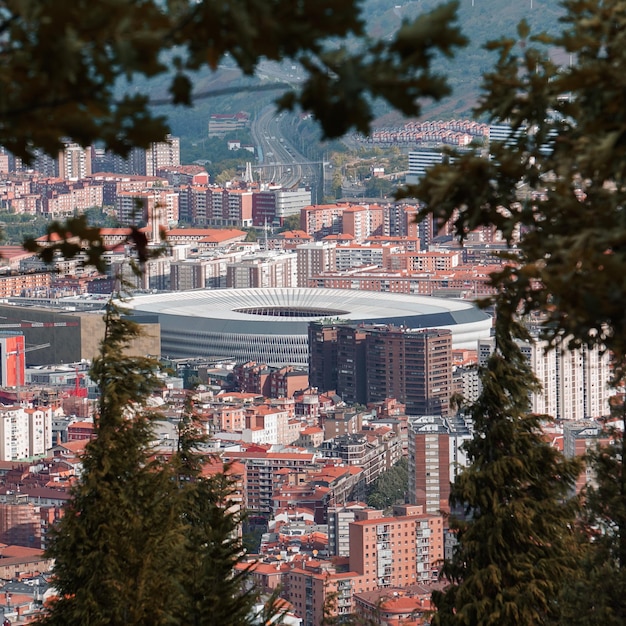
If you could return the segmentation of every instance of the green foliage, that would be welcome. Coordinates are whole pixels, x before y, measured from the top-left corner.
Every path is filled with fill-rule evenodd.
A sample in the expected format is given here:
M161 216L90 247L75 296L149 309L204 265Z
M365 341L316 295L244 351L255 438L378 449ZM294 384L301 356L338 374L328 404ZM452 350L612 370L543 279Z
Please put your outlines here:
M171 555L180 550L182 540L176 526L176 511L170 505L171 490L169 473L149 455L154 415L143 407L146 398L160 386L154 360L123 356L124 346L139 333L134 324L120 317L113 305L106 313L106 334L101 346L101 354L94 362L90 375L100 388L98 414L95 424L96 439L89 443L82 461L83 471L62 519L53 530L48 553L54 560L54 583L59 595L42 621L45 625L64 624L171 624L173 601L179 593L171 564Z
M283 226L278 230L282 231L287 231L300 230L300 215L295 213L294 215L290 215L284 218L283 222Z
M584 556L578 576L569 581L563 594L564 613L562 623L574 626L589 626L596 625L617 626L626 622L626 479L623 466L624 450L623 432L616 428L608 428L607 432L613 440L609 445L589 450L587 462L593 470L594 478L585 493L585 508L581 523L581 541ZM614 417L623 421L626 410L626 406L623 401L614 405Z
M558 598L563 582L576 571L576 552L572 529L575 521L576 500L567 500L582 466L578 460L567 460L544 439L539 416L528 414L529 404L528 396L537 384L515 338L526 338L523 329L507 319L507 304L500 301L502 314L497 324L497 349L481 372L482 392L472 411L476 435L465 445L470 466L462 471L452 487L450 504L464 509L464 519L453 519L451 527L456 529L458 542L452 559L444 564L442 577L450 583L444 591L432 593L438 611L433 618L433 625L464 625L535 626L552 623L559 618Z
M436 166L418 188L409 191L428 204L424 214L431 213L441 220L451 219L460 238L479 225L494 224L513 243L520 231L525 235L516 245L517 267L504 270L492 280L519 302L523 313L538 311L545 314L544 335L555 341L566 335L577 345L583 343L607 345L620 359L626 352L626 319L623 314L626 289L624 204L626 159L622 134L626 123L624 100L626 91L624 32L619 26L626 26L624 10L610 2L565 2L568 12L564 34L554 38L540 37L541 41L562 47L578 59L573 66L557 68L532 36L523 39L526 26L521 27L518 39L502 39L490 44L499 57L494 70L484 77L484 92L477 113L496 123L505 122L522 131L506 142L491 144L492 160L473 153L458 156L454 163Z
M27 214L2 213L0 216L0 225L3 243L11 245L15 245L22 244L25 239L30 238L37 238L43 235L46 231L49 220L43 217Z
M421 98L440 98L448 91L443 79L429 71L433 54L449 55L466 41L454 24L456 4L442 6L404 23L394 37L377 40L366 36L359 0L301 0L236 0L179 0L162 3L157 0L79 0L59 6L54 0L18 0L8 2L0 20L2 59L0 75L0 144L27 160L37 147L55 155L65 137L87 146L98 140L114 151L125 154L134 146L146 147L150 142L163 139L169 130L163 116L153 113L146 90L135 80L165 76L170 102L184 106L192 103L195 72L205 67L215 71L227 54L246 75L252 75L260 59L298 62L308 74L302 85L281 95L281 107L311 110L327 136L339 136L352 127L366 133L372 118L372 98L381 98L408 115L419 114ZM118 87L122 84L125 90L120 97Z
M506 307L498 310L499 323L511 323L518 315L532 315L543 321L542 334L558 348L559 344L603 346L614 356L616 385L624 382L626 355L626 226L624 210L626 186L626 8L624 4L594 0L565 0L562 33L554 36L533 35L527 23L521 23L515 36L501 38L488 46L497 58L494 69L486 74L477 114L493 123L509 123L513 130L508 141L490 145L491 159L477 153L458 154L453 161L435 167L417 188L407 191L425 203L424 215L431 214L441 221L451 220L459 238L480 225L495 225L511 243L511 265L491 277L499 293L496 302L506 301ZM534 553L531 561L511 555L508 570L515 572L532 561L534 573L549 574L536 563L550 564L552 581L565 580L566 584L559 601L558 588L541 583L518 605L504 603L521 586L517 578L506 578L484 560L486 555L503 552L498 537L506 537L507 550L519 543L512 530L532 530L524 518L505 536L499 530L507 527L493 519L482 540L467 534L477 522L461 528L458 569L446 570L455 583L450 593L437 597L442 623L489 623L539 623L561 613L561 624L623 624L626 614L623 598L626 587L626 478L623 461L626 451L623 435L617 435L613 446L589 457L598 486L588 490L580 540L578 571L567 572L561 556L566 533L559 522L560 534L552 543L549 561ZM472 446L484 446L484 457L496 461L501 451L510 449L490 435L500 421L491 417L493 410L524 390L510 388L510 344L499 347L506 360L492 363L487 371L509 395L493 395L491 406L481 405L493 423L478 430L485 441L474 440ZM476 497L486 491L476 472L481 466L474 450L472 467L455 489L457 501L482 504ZM508 582L499 605L478 601L494 588L493 582ZM546 51L548 46L562 49L573 62L565 67L557 67ZM537 462L538 449L532 444L516 472ZM536 607L536 614L520 612L519 606ZM511 452L509 461L497 464L500 472L516 457ZM512 442L524 441L517 435L510 434ZM476 578L473 570L484 572L484 578ZM524 546L530 556L536 548ZM552 475L544 470L536 476Z
M379 476L372 485L367 497L367 504L375 508L382 509L386 509L397 503L404 503L408 485L408 460L404 457L386 472Z
M234 485L224 471L207 477L202 474L208 460L198 449L207 441L190 403L179 427L178 450L169 461L154 455L152 448L153 423L159 414L146 409L146 399L163 384L156 375L158 363L151 359L124 356L129 341L138 335L138 327L111 304L106 315L106 334L89 376L99 384L100 395L95 439L88 444L83 460L83 470L64 517L53 530L48 555L54 559L54 584L59 594L40 622L44 625L123 624L150 626L170 624L220 624L238 626L251 623L256 595L253 590L246 590L247 569L236 573L234 567L243 553L238 531L241 512L233 503Z

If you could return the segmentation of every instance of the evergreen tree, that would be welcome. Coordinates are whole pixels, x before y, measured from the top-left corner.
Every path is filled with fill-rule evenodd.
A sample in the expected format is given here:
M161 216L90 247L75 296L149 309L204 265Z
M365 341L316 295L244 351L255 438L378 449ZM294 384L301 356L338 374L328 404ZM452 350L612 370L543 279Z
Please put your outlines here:
M169 460L152 453L153 421L158 415L144 408L148 396L161 386L156 373L158 364L151 359L125 357L122 350L138 332L136 324L123 318L113 305L106 313L106 333L99 358L94 362L91 375L101 388L95 439L88 444L83 461L83 470L63 518L53 531L48 555L55 559L54 585L59 595L41 621L44 625L122 624L129 625L188 624L198 626L212 624L239 626L252 623L258 595L249 583L249 570L235 571L235 565L243 555L239 528L242 512L233 502L234 484L225 467L207 477L203 471L211 459L200 451L206 439L190 406L180 422L178 449Z
M562 625L581 626L618 626L626 623L626 524L626 488L623 463L624 455L624 437L621 428L607 426L607 434L614 440L611 444L590 450L586 457L594 478L585 491L585 508L581 522L582 530L580 539L582 551L581 566L577 576L568 581L562 597L563 613ZM623 400L615 405L614 417L623 423L626 406Z
M626 349L626 124L626 4L602 0L564 0L563 32L554 37L530 33L527 23L520 23L517 38L503 38L488 45L499 56L492 72L486 73L477 115L490 123L511 125L507 141L490 143L489 158L479 151L458 154L448 162L433 168L417 188L405 192L421 199L427 205L423 213L451 223L461 239L479 225L496 226L511 244L511 264L491 278L520 314L533 314L543 322L542 335L556 346L598 346L611 352L615 366L615 385L621 390L625 377ZM622 434L617 434L613 446L589 457L598 486L587 493L581 545L584 549L580 573L573 578L561 600L570 623L623 623L626 615L623 599L626 586L626 477L624 466L626 443ZM558 48L568 62L559 67L548 53Z
M254 607L259 595L252 586L248 569L236 571L234 566L242 558L243 550L240 533L243 513L239 504L233 501L236 486L227 466L207 476L204 471L208 465L220 462L202 452L201 447L207 440L193 407L193 401L190 396L185 414L179 425L178 452L172 460L172 467L176 476L180 527L185 540L176 574L184 591L185 600L180 613L180 623L195 626L213 625L240 626L251 624L254 617ZM270 602L269 616L273 608Z
M576 555L573 531L576 510L575 501L569 498L581 466L578 461L565 459L543 436L540 417L529 413L529 393L538 386L516 340L528 338L523 328L511 319L501 307L496 327L496 349L481 372L482 393L471 409L476 433L466 447L470 466L462 471L453 485L450 500L451 506L464 508L464 519L452 519L458 542L452 559L444 564L442 577L451 584L443 591L432 594L438 613L433 616L433 624L441 626L535 626L552 623L559 617L558 598L563 581L575 571Z
M52 531L48 554L54 561L54 583L58 596L41 622L46 625L96 625L101 624L154 625L174 623L174 608L181 600L180 582L173 574L172 555L181 550L183 540L176 522L178 511L171 504L170 472L151 455L153 413L145 409L146 398L161 385L155 373L157 364L151 359L125 356L123 352L129 341L138 335L138 326L122 317L115 306L110 305L105 316L106 329L99 357L94 361L90 376L99 385L100 396L95 425L95 439L89 442L82 460L82 471L62 518Z

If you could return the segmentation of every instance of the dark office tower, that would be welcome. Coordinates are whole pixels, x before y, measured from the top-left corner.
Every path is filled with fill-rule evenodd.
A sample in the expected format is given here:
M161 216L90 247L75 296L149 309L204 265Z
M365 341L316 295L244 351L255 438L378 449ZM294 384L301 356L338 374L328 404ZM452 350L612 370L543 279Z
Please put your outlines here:
M366 360L367 402L379 402L391 397L405 404L407 413L411 415L448 415L450 398L452 391L452 335L450 331L437 329L417 330L403 329L391 326L384 326L369 329L366 344Z
M337 333L340 326L336 321L331 322L322 320L318 322L310 322L308 329L309 351L309 385L318 389L321 393L337 390Z
M364 328L356 326L344 326L338 328L337 335L337 392L347 404L365 404L367 400L366 379L366 352L365 348L366 344L367 332Z

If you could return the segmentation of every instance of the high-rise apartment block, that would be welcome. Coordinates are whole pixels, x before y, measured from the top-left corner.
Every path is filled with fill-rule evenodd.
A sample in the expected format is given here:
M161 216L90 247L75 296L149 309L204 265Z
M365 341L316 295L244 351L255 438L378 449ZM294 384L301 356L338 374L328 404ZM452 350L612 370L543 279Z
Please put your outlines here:
M385 325L363 325L359 326L328 320L309 325L309 369L311 386L316 386L322 391L334 390L348 402L365 404L384 401L388 398L394 398L405 405L408 415L448 415L450 398L452 394L452 333L446 329L408 329Z
M92 171L91 164L91 148L85 148L75 143L70 143L59 153L58 162L59 177L68 180L79 180L91 175Z
M542 386L542 391L531 394L531 409L533 413L549 415L559 420L581 420L609 415L609 398L612 394L609 384L611 378L610 355L600 347L590 348L586 346L571 351L565 344L549 351L546 341L535 340L533 341L520 343L521 349ZM494 348L494 339L479 340L478 349L479 364L484 364Z
M357 521L350 524L350 570L362 575L357 584L357 590L365 591L392 586L405 586L416 583L436 580L440 564L443 558L443 516L423 513L421 507L404 506L396 508L397 516Z
M227 265L227 288L273 288L296 287L297 275L297 257L295 253L274 254L258 253Z
M460 468L468 464L462 444L471 438L471 430L462 418L445 418L425 415L409 418L408 443L409 501L413 504L423 506L426 513L437 513L441 511L449 511L450 486Z
M180 138L168 135L165 142L152 143L146 151L146 170L145 174L148 176L156 176L159 169L164 167L180 165Z
M321 272L330 271L334 270L336 265L336 244L328 242L313 242L297 246L296 250L298 261L298 287L308 287L310 279Z
M345 540L348 546L349 572L340 571L328 561L305 560L288 571L285 578L285 597L294 607L296 613L303 618L303 626L317 626L323 622L325 607L332 606L335 614L341 617L354 612L355 595L382 589L406 588L411 585L428 583L437 580L444 549L443 516L424 514L421 507L409 506L394 507L394 516L384 517L381 511L354 507L336 528L342 535L339 539L345 553ZM376 623L392 624L397 622L381 621ZM354 521L348 521L354 515Z

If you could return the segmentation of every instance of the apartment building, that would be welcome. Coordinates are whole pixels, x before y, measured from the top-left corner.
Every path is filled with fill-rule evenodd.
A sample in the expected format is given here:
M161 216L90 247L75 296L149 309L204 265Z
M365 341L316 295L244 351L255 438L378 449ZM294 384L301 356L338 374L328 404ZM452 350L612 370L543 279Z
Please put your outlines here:
M458 417L450 418L425 415L416 417L409 417L408 428L408 462L409 482L408 489L409 501L413 504L422 506L427 513L437 513L441 511L449 511L450 486L460 469L467 465L467 457L462 445L472 437L469 423Z
M297 267L298 257L296 253L271 254L259 252L245 257L238 261L227 265L227 274L226 283L228 288L259 288L263 287L274 288L297 287Z
M148 176L157 176L157 170L165 167L180 166L180 138L168 135L165 142L152 143L145 152L145 170L144 174Z
M336 244L331 242L312 242L296 246L297 262L297 287L307 287L313 277L323 272L336 270Z
M52 446L52 416L51 411L43 410L29 411L23 407L13 406L2 406L0 410L0 461L11 461L25 458L43 453Z
M67 143L63 150L59 152L58 163L59 177L63 179L77 180L84 178L92 173L91 155L92 153L91 148L84 148L78 144L74 143Z
M581 420L609 415L609 399L614 392L610 387L611 373L610 354L599 347L583 347L571 351L565 344L549 351L546 341L534 340L520 343L521 350L528 361L532 370L542 386L541 391L532 393L530 410L534 413L549 415L558 420ZM493 350L495 343L493 339L479 340L478 347L479 364L483 365Z
M263 515L270 515L273 509L273 496L275 481L279 476L278 471L285 469L292 471L307 469L315 469L315 455L311 453L277 452L260 451L256 449L242 452L228 451L222 455L225 462L237 461L243 464L245 468L245 505L248 511Z
M437 580L440 564L444 557L444 519L442 515L424 513L421 507L405 505L400 507L394 507L395 516L355 521L349 525L350 539L349 569L361 575L354 582L356 592L370 591L375 589L396 586L406 586L417 583Z
M433 329L423 330L408 330L389 326L368 328L366 342L366 378L367 402L380 402L388 398L394 398L406 405L407 414L415 415L434 414L447 415L449 411L449 403L452 391L452 335L450 331Z

